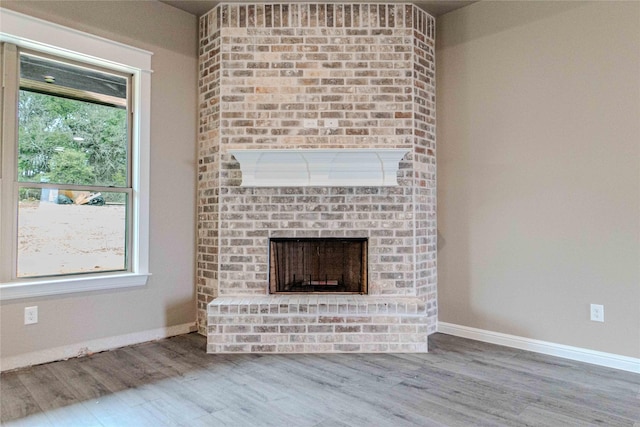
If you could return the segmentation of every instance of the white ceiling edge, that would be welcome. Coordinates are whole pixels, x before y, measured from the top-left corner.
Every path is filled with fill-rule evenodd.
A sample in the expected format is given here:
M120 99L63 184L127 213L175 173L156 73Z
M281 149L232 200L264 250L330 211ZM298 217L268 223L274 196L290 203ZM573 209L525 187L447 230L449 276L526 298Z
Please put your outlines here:
M216 0L159 0L159 1L189 13L196 16L202 16L214 8L219 3L250 3L250 0L228 0L224 1ZM433 16L436 17L476 2L477 0L420 0L412 1L408 0L407 3L412 3L424 10ZM352 0L351 3L375 3L380 2L383 0ZM288 3L294 3L299 2L310 3L306 0L289 0ZM328 3L339 1L337 0L324 0ZM384 3L390 3L388 0Z
M335 187L376 186L397 186L397 173L400 162L410 148L402 149L303 149L298 150L276 149L260 149L228 150L240 164L243 187L290 187L323 186Z

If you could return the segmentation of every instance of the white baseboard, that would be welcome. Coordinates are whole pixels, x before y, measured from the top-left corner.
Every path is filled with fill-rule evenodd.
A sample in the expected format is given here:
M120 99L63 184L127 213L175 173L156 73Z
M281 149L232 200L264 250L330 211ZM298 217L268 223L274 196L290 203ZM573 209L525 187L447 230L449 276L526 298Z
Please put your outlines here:
M161 339L196 331L195 323L187 323L162 328L103 338L78 343L49 349L32 352L15 356L11 356L0 359L0 371L6 371L29 366L82 356L126 346Z
M438 321L438 332L451 335L475 340L534 352L617 369L640 374L640 359L592 350L516 336Z

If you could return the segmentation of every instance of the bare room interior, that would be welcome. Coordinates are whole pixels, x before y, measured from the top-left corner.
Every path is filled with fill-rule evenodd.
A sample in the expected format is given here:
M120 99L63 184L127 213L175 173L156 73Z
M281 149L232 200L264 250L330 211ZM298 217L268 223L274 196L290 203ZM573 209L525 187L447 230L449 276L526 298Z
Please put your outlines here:
M9 426L257 426L640 425L640 3L636 1L535 1L454 0L319 2L254 2L202 0L57 1L3 0L0 6L2 72L0 178L0 423Z

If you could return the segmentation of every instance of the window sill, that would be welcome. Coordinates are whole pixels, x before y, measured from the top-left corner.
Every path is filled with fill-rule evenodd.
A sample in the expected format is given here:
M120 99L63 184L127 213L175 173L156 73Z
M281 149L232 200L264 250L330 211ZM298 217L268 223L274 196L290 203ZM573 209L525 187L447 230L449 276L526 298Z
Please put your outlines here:
M10 282L0 284L0 301L56 295L112 289L138 287L145 286L150 274L134 273L126 273L122 274L105 275L89 277L77 277L51 280Z

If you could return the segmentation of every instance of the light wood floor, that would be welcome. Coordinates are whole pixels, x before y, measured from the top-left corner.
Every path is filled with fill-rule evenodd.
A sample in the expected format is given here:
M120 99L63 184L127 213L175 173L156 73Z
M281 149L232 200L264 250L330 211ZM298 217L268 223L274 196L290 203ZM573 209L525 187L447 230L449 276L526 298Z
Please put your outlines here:
M327 355L205 355L205 337L191 334L155 342L142 344L71 360L1 374L1 413L3 425L50 426L156 426L173 425L196 426L454 426L526 425L543 426L640 426L640 375L438 334L430 337L430 354L364 355L347 354Z

